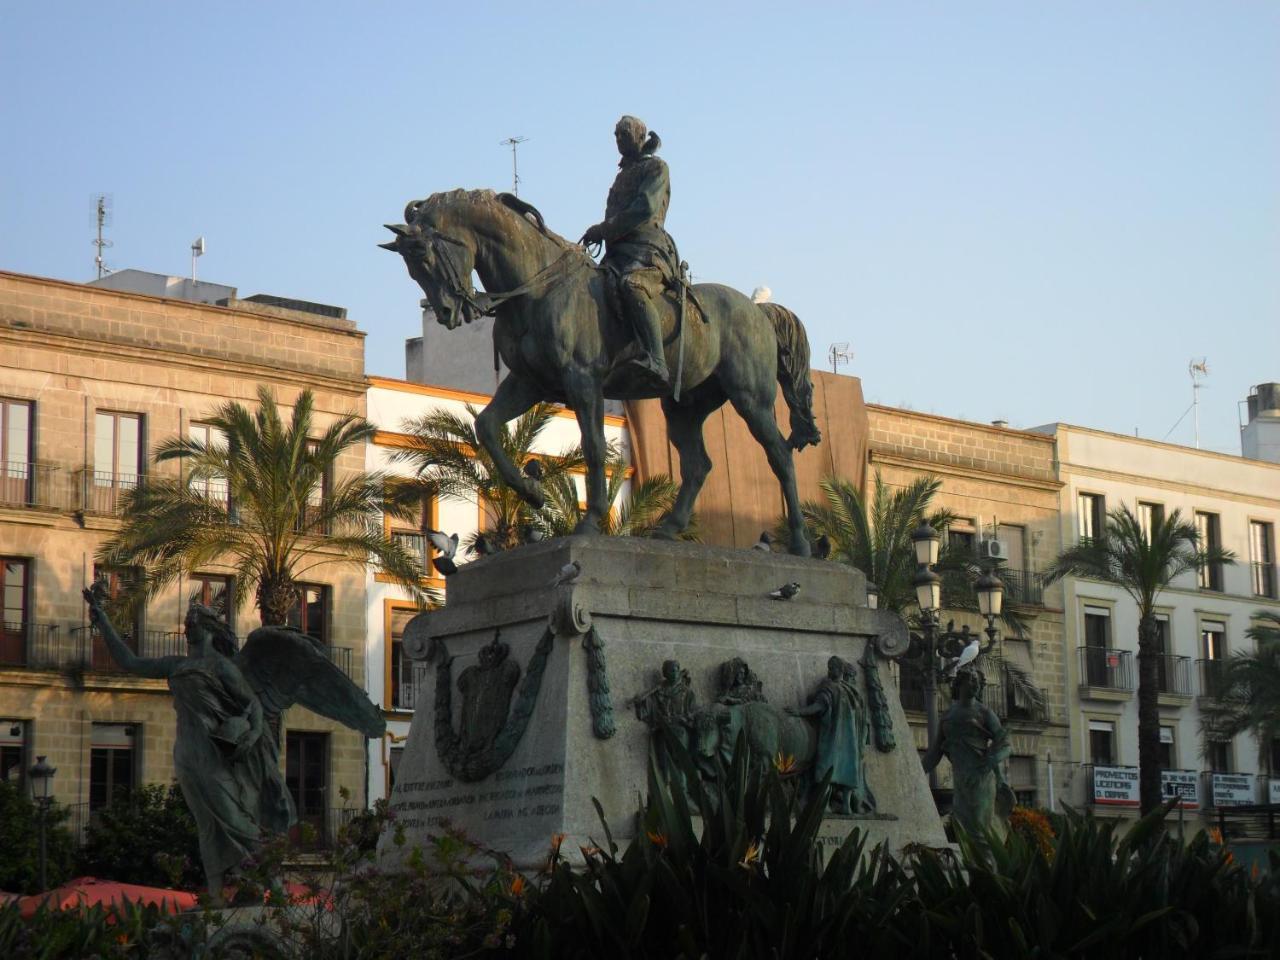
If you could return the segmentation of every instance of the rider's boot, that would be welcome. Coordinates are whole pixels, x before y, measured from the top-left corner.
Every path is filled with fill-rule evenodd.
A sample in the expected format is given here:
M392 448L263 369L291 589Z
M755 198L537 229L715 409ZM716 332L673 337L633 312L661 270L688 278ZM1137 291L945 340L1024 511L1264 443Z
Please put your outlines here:
M607 386L620 387L630 397L662 397L670 388L670 376L663 351L660 313L646 293L624 282L619 291L622 308L636 335L635 345L630 345L619 353L607 378Z

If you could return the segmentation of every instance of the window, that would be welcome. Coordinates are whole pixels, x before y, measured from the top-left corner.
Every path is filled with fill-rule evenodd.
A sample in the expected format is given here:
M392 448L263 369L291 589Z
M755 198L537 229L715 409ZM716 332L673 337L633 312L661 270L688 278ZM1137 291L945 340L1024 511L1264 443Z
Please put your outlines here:
M389 620L388 667L387 674L389 684L388 699L393 709L406 710L414 710L416 699L416 689L415 680L418 672L414 670L415 663L405 654L401 638L408 623L417 613L416 607L395 607L388 612Z
M1172 727L1162 725L1160 729L1159 750L1158 754L1159 760L1159 765L1162 770L1170 770L1177 769L1175 748L1174 731Z
M1225 623L1213 621L1202 621L1201 626L1202 659L1201 664L1201 695L1218 698L1225 684L1225 676L1224 672L1227 656Z
M189 484L192 489L200 493L212 502L220 503L224 508L229 506L229 488L226 476L216 475L200 480L190 480ZM203 444L206 448L224 447L227 441L224 431L213 425L201 422L191 422L188 428L188 437Z
M135 743L136 726L128 724L94 723L91 737L89 805L90 811L97 811L107 806L119 796L127 796L137 781L137 769Z
M393 746L388 749L388 773L387 792L389 797L394 788L398 774L398 771L404 752L405 747Z
M0 602L2 609L0 620L0 665L26 665L26 642L29 618L29 561L21 558L0 557Z
M192 589L190 595L196 602L212 609L230 625L233 621L234 593L232 587L232 578L228 576L201 574L196 574L191 577Z
M1221 548L1220 527L1220 519L1217 514L1202 512L1195 512L1195 524L1198 537L1198 548L1203 552ZM1208 563L1198 571L1198 584L1203 589L1222 591L1222 563Z
M136 652L141 634L141 604L137 602L135 592L141 584L142 571L138 568L112 568L94 564L94 582L105 581L107 592L106 611L124 643ZM94 669L113 669L116 665L104 640L93 630L92 648L89 664Z
M1280 737L1276 737L1271 739L1269 750L1266 755L1268 775L1273 777L1280 776Z
M1217 773L1225 773L1232 772L1232 743L1227 740L1208 740L1206 750L1206 758L1210 766L1211 771Z
M1099 766L1111 766L1115 764L1116 757L1115 746L1115 723L1110 721L1089 720L1089 754L1090 762Z
M328 786L329 734L316 732L289 731L286 736L286 785L293 799L297 813L298 822L310 824L319 840L327 839L325 835Z
M318 482L313 485L309 493L297 526L298 531L319 535L329 533L327 526L312 526L317 511L329 494L331 486L331 477L327 468L322 474ZM307 440L307 451L309 455L314 455L318 449L318 441Z
M91 485L88 491L88 507L98 512L116 513L119 507L121 494L138 486L143 470L142 417L137 414L97 411L95 419L94 460Z
M1033 808L1036 804L1036 758L1032 756L1024 756L1014 755L1009 758L1007 781L1014 792L1016 802L1020 805Z
M1253 595L1276 599L1276 584L1274 542L1274 530L1272 524L1259 521L1250 521L1250 554Z
M288 616L286 623L311 637L323 646L328 644L328 603L329 587L311 584L298 584L298 602Z
M32 503L32 406L30 402L0 398L0 504L23 506Z
M1157 651L1158 655L1157 666L1159 685L1158 689L1162 692L1173 692L1172 685L1175 678L1175 673L1170 651L1170 623L1168 615L1162 614L1156 614L1155 619L1157 627Z
M0 780L16 785L21 789L26 780L26 772L29 766L28 759L28 743L27 736L29 724L19 719L3 718L0 722Z
M435 499L431 494L422 496L412 519L388 518L388 531L390 538L400 543L407 551L418 559L424 576L430 576L434 573L429 561L432 552L424 532L432 528L435 503Z
M1226 630L1224 622L1204 621L1201 626L1202 642L1205 660L1222 661L1227 657L1226 646Z
M1077 500L1077 514L1079 537L1080 541L1089 541L1101 536L1105 533L1105 498L1101 495L1089 493L1079 493Z
M1110 611L1106 608L1086 606L1084 609L1085 669L1086 682L1091 686L1107 687L1111 685L1108 664L1107 652L1111 645Z
M974 555L977 549L976 534L972 520L966 519L959 519L947 528L946 534L948 546L952 551L968 556Z
M1137 505L1137 514L1139 525L1146 540L1150 542L1152 529L1161 525L1164 517L1164 509L1162 505L1157 503L1139 501Z

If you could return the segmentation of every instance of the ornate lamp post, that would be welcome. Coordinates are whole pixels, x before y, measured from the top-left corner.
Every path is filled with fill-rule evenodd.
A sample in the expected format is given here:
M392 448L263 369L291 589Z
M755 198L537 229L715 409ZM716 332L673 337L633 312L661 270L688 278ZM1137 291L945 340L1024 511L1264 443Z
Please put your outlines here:
M941 578L933 568L938 562L941 536L925 519L911 535L918 570L913 582L920 611L922 662L928 747L932 749L938 736L937 697L938 682L945 674L939 658L940 647L955 657L972 638L967 627L959 632L941 629ZM985 571L975 584L979 610L986 620L987 650L995 643L997 631L995 621L1002 611L1003 584L991 571ZM938 789L936 768L929 773L931 790Z
M42 755L37 757L37 762L28 772L33 796L39 808L39 841L38 868L40 889L42 892L47 889L47 826L48 811L52 801L50 793L52 780L57 770L46 762L46 757Z

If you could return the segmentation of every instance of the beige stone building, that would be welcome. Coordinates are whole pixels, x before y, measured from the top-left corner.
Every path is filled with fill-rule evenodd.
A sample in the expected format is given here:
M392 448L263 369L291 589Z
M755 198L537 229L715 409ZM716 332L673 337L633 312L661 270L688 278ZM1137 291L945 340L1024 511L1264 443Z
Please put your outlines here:
M1041 712L1016 696L1004 676L988 676L984 698L1010 729L1013 748L1007 771L1008 780L1023 804L1047 807L1061 800L1074 767L1070 763L1070 704L1067 697L1062 587L1043 587L1040 573L1060 550L1059 491L1052 438L1034 433L868 404L869 433L868 497L878 474L891 488L902 488L923 475L939 477L943 484L934 505L954 511L961 519L946 532L949 539L978 556L1001 556L999 575L1006 586L1005 603L1020 616L1025 626L1021 636L1003 628L1000 641L1003 657L1029 671L1047 701ZM922 688L903 673L899 685L919 750L926 745ZM977 614L944 610L943 618L978 630L985 624ZM949 764L940 766L940 787L949 788Z
M3 625L0 629L0 774L19 778L39 754L58 769L52 788L58 801L73 806L79 823L122 786L171 780L174 716L166 685L121 674L89 630L80 591L95 578L95 551L117 526L121 493L157 474L177 475L176 464L154 465L151 454L166 437L203 434L202 418L228 398L252 404L259 384L269 385L286 406L306 387L314 390L320 427L339 414L365 411L364 336L339 308L264 297L238 300L233 292L214 305L0 272L0 566ZM366 753L361 736L298 708L284 716L282 764L303 818L325 830L343 806L364 807L367 793ZM365 680L365 574L355 566L319 566L297 613L298 625L331 648L333 659L361 686ZM212 602L231 589L230 570L212 563L155 599L136 621L122 626L141 655L185 653L181 622L190 596ZM229 606L227 616L241 638L259 625L255 608ZM364 448L350 451L336 472L364 470ZM350 802L339 799L339 787L350 791Z

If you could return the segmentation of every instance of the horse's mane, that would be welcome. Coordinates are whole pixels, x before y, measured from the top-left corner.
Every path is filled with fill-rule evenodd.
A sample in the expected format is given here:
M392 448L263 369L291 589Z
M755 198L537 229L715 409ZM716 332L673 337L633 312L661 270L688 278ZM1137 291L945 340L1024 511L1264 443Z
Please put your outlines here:
M490 189L467 190L463 187L434 194L411 205L417 215L425 211L436 211L461 203L468 203L492 207L514 215L514 219L527 228L536 230L563 250L581 251L580 247L546 227L543 217L532 205L509 194L500 194ZM406 220L410 219L406 210Z

